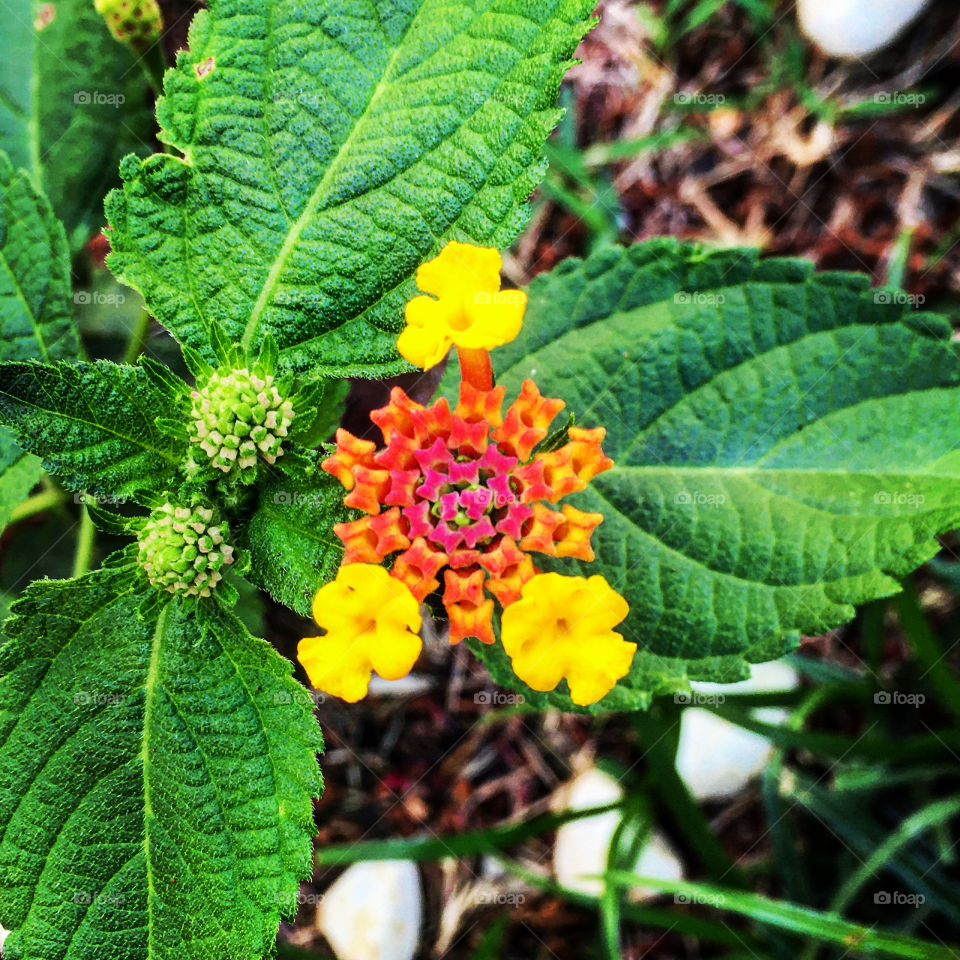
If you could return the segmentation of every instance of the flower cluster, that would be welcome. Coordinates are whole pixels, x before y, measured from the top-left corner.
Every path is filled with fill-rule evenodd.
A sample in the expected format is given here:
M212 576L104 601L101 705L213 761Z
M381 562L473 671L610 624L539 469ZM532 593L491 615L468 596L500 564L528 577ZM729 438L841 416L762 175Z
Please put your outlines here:
M138 558L151 584L181 596L208 597L222 578L222 568L233 563L234 548L225 542L229 534L228 526L221 521L213 509L200 505L189 506L166 503L153 510L139 533Z
M223 473L247 483L255 481L259 459L271 465L283 454L282 440L288 435L295 415L293 403L279 390L273 375L256 369L229 369L215 371L191 393L191 441L205 453L211 465Z
M346 549L337 580L320 588L314 600L314 617L326 634L302 639L298 653L314 685L351 701L364 695L373 669L386 677L406 674L419 653L417 605L437 591L448 616L450 643L472 637L493 644L495 601L503 607L501 641L517 675L535 690L551 690L566 678L573 701L584 705L601 699L628 671L637 647L612 629L628 615L627 603L599 576L584 578L541 573L535 564L536 555L594 560L590 536L604 518L559 501L585 488L593 477L614 465L601 449L605 429L570 426L550 437L550 426L565 405L562 400L543 397L533 380L524 380L518 395L504 411L505 387L494 386L488 349L514 340L520 330L526 299L520 291L500 291L500 257L497 251L453 243L417 271L418 286L435 297L419 296L407 303L407 324L397 347L409 361L427 369L440 361L452 345L457 348L462 379L455 407L444 397L427 407L415 402L400 388L393 388L388 405L370 414L383 435L383 446L338 429L335 452L321 464L347 490L343 502L363 515L333 527Z
M411 401L400 388L394 388L389 405L370 414L383 433L386 446L378 452L375 444L338 430L336 453L321 465L346 487L345 505L362 510L366 516L333 527L345 547L344 564L379 563L398 552L391 571L420 602L443 584L442 601L449 617L451 643L471 636L493 644L494 597L505 607L517 601L525 584L537 573L531 553L593 560L590 536L603 517L566 504L556 510L553 505L569 494L585 488L591 478L613 464L600 450L604 429L570 428L568 441L550 452L533 454L564 402L542 397L533 381L526 380L517 399L502 413L504 387L480 391L468 383L461 384L459 404L452 410L444 397L428 408Z

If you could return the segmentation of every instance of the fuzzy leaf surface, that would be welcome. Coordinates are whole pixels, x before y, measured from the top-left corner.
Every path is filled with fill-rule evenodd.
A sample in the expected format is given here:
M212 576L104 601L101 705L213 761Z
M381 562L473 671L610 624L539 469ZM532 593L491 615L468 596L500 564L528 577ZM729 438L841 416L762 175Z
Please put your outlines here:
M270 331L277 340L283 367L328 376L380 376L410 369L395 351L405 303L415 292L414 271L450 238L502 247L512 241L526 219L526 199L543 175L542 145L559 116L555 101L559 82L589 21L593 0L325 0L307 5L294 0L214 0L192 23L189 45L165 80L165 97L157 106L161 140L180 152L122 164L123 188L107 199L113 251L109 263L116 276L142 293L150 310L182 341L209 355L209 327L218 322L230 338L252 348Z
M117 179L116 169L121 157L130 152L147 153L151 150L153 125L147 79L131 51L113 39L91 0L59 0L55 3L40 3L35 0L8 0L4 6L4 29L0 35L0 149L8 153L15 167L27 169L35 184L46 192L75 249L104 224L102 200Z
M0 421L14 431L21 446L44 459L44 467L69 488L103 495L125 497L142 490L160 488L173 477L183 453L178 442L157 430L156 418L180 416L175 398L155 385L140 366L118 365L105 361L47 364L31 361L20 363L0 363Z
M14 608L0 656L0 922L12 931L5 945L6 960L209 960L252 960L270 952L280 918L294 914L299 880L311 872L312 798L322 787L315 754L322 744L308 695L290 676L290 666L264 642L249 635L236 618L213 601L189 608L174 600L154 619L137 619L143 583L129 567L113 567L70 581L43 581L33 584Z
M344 489L337 480L328 474L322 474L308 481L299 482L284 476L264 487L258 506L247 526L244 545L250 550L252 563L249 577L276 599L304 616L309 616L313 597L319 587L333 578L343 557L343 546L332 530L333 524L348 520L354 513L343 506Z
M865 276L814 272L807 262L759 258L754 251L732 250L712 253L666 240L601 252L586 261L568 261L531 284L529 309L521 337L493 355L498 378L512 395L525 377L533 377L545 395L563 397L581 426L606 426L605 450L616 462L570 502L606 517L594 535L595 563L545 561L544 567L584 575L601 574L630 601L631 613L620 629L640 647L629 678L600 705L623 709L623 690L636 690L641 704L667 675L725 681L737 679L751 662L775 658L797 645L801 634L820 634L852 618L856 604L895 593L901 578L936 553L936 536L960 524L960 454L954 413L960 400L960 355L945 319L908 310L903 294L869 289ZM501 652L480 651L500 680L509 679ZM565 692L546 698L570 708Z

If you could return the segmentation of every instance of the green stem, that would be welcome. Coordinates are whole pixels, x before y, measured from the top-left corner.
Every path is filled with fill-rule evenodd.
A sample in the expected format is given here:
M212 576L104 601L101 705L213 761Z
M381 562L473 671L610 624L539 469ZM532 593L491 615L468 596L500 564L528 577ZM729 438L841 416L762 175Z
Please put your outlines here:
M72 576L76 578L84 575L90 570L92 561L96 530L86 505L81 507L80 529L78 533L74 563Z
M150 312L145 308L141 311L133 328L128 345L123 358L123 362L129 364L134 363L143 351L149 332L152 319Z
M897 596L894 602L902 624L919 662L925 669L921 677L927 681L937 695L941 705L960 720L960 682L947 663L945 651L933 633L920 606L915 587L911 582L906 582L902 593Z
M69 494L57 487L51 487L31 496L17 505L13 510L10 516L10 523L18 522L38 514L65 504L69 499Z
M675 764L682 710L681 706L662 700L647 713L637 715L635 721L648 763L648 782L664 814L673 821L695 851L710 876L715 879L726 879L737 887L744 884L742 872L737 868L720 843L706 818L684 782L677 772Z
M158 40L141 56L139 61L150 84L157 96L163 95L163 78L166 66L162 40Z
M888 285L902 288L909 263L909 257L915 228L909 227L901 230L893 245L887 266L885 280Z

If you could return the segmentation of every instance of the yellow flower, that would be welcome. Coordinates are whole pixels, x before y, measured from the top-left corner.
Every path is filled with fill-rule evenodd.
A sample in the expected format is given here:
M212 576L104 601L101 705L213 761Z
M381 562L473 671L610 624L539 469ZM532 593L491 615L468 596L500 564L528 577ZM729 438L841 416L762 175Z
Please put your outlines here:
M599 574L588 578L547 573L536 575L524 585L520 599L506 608L502 616L502 642L517 675L534 690L545 691L553 689L566 676L572 700L580 706L600 701L629 670L637 645L626 641L611 629L626 617L629 611L628 603Z
M418 296L407 302L405 315L407 326L398 339L398 350L409 362L427 370L439 363L453 345L466 350L488 350L512 341L520 333L527 296L520 290L500 290L501 256L497 250L453 241L447 244L436 258L421 265L416 274L419 289L434 296Z
M313 686L352 703L362 699L366 694L373 670L387 680L399 679L409 673L423 648L418 633L421 623L418 603L407 586L377 565L356 563L342 566L335 580L318 589L313 602L313 617L326 634L302 639L298 646L298 658L305 668Z

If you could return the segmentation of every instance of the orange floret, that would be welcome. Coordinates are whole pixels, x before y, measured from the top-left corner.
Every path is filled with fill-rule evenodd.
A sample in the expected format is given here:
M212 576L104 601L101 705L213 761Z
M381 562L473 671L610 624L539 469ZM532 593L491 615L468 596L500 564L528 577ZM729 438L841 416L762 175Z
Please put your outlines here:
M561 399L544 398L534 382L528 379L523 382L520 394L508 408L502 424L494 430L491 435L503 451L518 457L522 461L528 459L534 447L546 437L549 426L559 412L566 406Z

